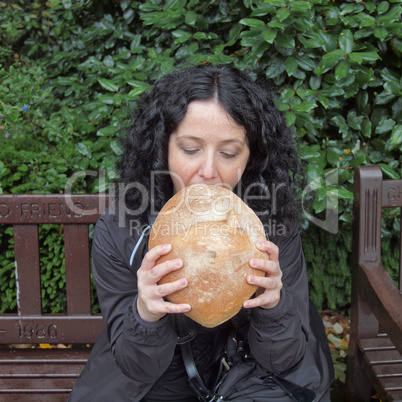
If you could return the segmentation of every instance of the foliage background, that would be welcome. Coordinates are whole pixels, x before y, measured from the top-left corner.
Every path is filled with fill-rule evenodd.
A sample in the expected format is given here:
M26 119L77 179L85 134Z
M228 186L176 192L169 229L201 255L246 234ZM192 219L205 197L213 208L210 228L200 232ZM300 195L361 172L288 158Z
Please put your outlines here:
M319 307L346 308L350 300L351 214L353 167L371 163L380 164L386 178L400 178L402 138L401 60L402 44L401 1L257 0L172 0L164 1L100 0L0 1L0 191L4 193L63 193L68 177L87 168L104 172L106 183L95 177L82 178L74 183L74 192L103 192L115 177L114 162L120 151L116 132L140 95L156 80L180 63L230 63L255 75L262 74L271 80L278 104L298 141L301 158L306 161L311 190L304 198L312 202L306 213L324 221L326 209L338 206L339 227L331 232L318 227L305 218L303 237L312 297ZM44 224L40 229L44 311L58 312L65 308L63 238L58 228ZM15 292L12 227L0 228L0 312L15 310ZM400 229L395 210L389 210L389 218L383 228L383 246L386 252L386 265L393 276L397 255L396 236ZM328 184L327 177L337 178Z

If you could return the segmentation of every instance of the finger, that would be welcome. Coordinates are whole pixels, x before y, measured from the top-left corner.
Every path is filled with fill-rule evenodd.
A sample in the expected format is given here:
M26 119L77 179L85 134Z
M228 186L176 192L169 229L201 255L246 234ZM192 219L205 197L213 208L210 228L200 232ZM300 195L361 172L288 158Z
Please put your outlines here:
M166 313L171 314L185 313L191 310L191 306L188 304L176 304L167 302L166 304L165 302Z
M258 307L267 308L272 308L276 306L279 302L280 300L280 292L266 292L268 293L263 293L257 297L253 299L250 299L244 302L243 306L246 308L254 308Z
M154 290L155 294L156 297L161 298L165 297L184 288L188 285L188 281L186 278L182 278L172 282L156 286Z
M163 244L154 247L146 253L143 260L142 267L146 269L151 269L155 264L158 259L163 255L168 254L171 250L172 246L169 244Z
M279 257L279 248L273 243L269 241L263 241L256 244L257 248L261 251L266 252L269 256L270 260L277 261L278 261Z
M249 262L250 267L266 272L266 274L271 275L275 275L275 276L280 274L280 268L278 263L274 261L270 260L260 259L256 258L252 258Z
M162 277L171 272L175 271L179 269L183 266L183 261L180 259L177 259L173 260L169 260L162 263L156 265L149 270L149 277L152 278L152 282L158 282Z
M187 312L191 310L191 306L188 304L182 303L184 304L176 304L168 302L161 300L154 300L149 302L145 311L145 312L140 308L141 304L138 298L137 307L138 311L140 315L144 320L151 321L157 321L165 315L168 314L179 313L183 313Z
M252 285L258 286L260 287L268 290L279 289L282 287L282 283L275 279L270 277L263 277L252 275L248 275L247 278L247 282Z

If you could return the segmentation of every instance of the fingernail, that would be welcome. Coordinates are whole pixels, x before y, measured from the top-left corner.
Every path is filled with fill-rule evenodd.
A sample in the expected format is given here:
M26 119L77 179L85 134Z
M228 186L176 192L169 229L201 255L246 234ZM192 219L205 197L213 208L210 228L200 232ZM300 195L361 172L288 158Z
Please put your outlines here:
M180 259L176 259L174 262L175 267L180 267L182 265L182 261Z
M167 244L163 245L163 248L166 250L168 250L172 247L171 246L170 244Z
M251 259L250 264L252 267L257 267L258 265L258 260L256 259Z
M187 312L191 310L191 306L187 306L183 308L183 312Z
M251 283L255 283L255 277L250 275L249 277L248 275L248 282Z
M181 279L179 283L181 284L179 285L183 287L187 286L187 280L185 279Z
M258 241L257 246L261 248L262 247L264 246L264 242L259 242Z

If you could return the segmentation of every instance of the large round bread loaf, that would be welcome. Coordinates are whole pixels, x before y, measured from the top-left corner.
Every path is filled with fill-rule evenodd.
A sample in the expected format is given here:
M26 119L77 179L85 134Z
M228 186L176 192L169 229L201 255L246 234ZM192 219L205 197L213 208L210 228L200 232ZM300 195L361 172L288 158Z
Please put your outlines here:
M159 259L156 264L181 257L183 264L182 268L163 277L158 284L170 282L184 277L188 279L187 287L168 296L168 300L174 303L189 303L192 309L186 315L206 327L214 327L228 320L239 312L243 303L251 297L258 287L247 284L246 277L249 274L264 276L262 271L253 269L248 265L251 258L268 258L267 254L259 251L256 247L256 243L266 239L261 221L249 207L233 192L223 187L203 185L192 185L180 191L167 202L158 215L152 228L149 240L149 249L159 244L172 244L172 251Z

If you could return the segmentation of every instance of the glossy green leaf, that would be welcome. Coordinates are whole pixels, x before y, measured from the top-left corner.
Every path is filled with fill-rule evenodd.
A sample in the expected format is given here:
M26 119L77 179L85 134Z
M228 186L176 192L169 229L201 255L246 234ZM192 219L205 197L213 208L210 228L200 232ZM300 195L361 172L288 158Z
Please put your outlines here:
M250 27L265 27L265 23L261 20L253 18L244 18L240 20L239 23Z
M176 30L172 32L172 35L176 38L175 41L177 43L183 43L187 41L187 40L191 38L191 34L190 33L183 30Z
M349 55L350 59L358 63L367 62L373 62L382 58L375 52L354 52L350 54Z
M103 78L101 79L98 80L98 81L101 85L104 88L109 91L116 92L119 90L119 86L115 84L110 80Z
M295 45L295 41L293 37L288 34L282 33L279 32L276 37L276 38L275 42L282 47L287 48L294 49Z
M335 186L334 190L336 193L337 197L344 199L347 199L352 200L353 198L353 193L345 188L341 186Z
M279 21L282 21L289 17L290 13L290 9L288 8L280 8L276 14L276 19L277 17Z
M267 69L266 70L266 74L267 78L274 78L278 76L284 72L285 70L284 60L278 58L273 60L272 60Z
M285 69L289 76L295 75L294 74L298 68L298 60L292 57L288 57L285 62Z
M374 30L374 36L378 38L382 41L385 40L388 35L388 30L384 27L376 27Z
M392 130L396 123L395 122L393 119L382 119L377 126L375 130L376 133L379 134L383 134L388 132Z
M343 30L339 36L339 45L342 50L347 54L351 53L353 50L355 46L353 34L350 30Z
M337 81L339 81L347 76L349 72L350 68L350 62L347 60L343 60L336 66L335 71L335 77Z
M390 141L391 149L393 149L400 148L402 145L402 125L397 125L393 128L389 141Z
M314 102L304 102L298 105L293 105L292 108L295 111L304 112L308 112L312 110L316 107L316 103Z
M387 176L392 179L399 179L401 178L400 175L387 165L383 163L380 163L379 165L386 176Z
M108 126L103 128L102 128L97 131L97 135L100 136L111 136L117 132L118 128L117 126Z
M383 14L389 10L390 5L388 1L383 1L378 5L377 10L378 14Z
M270 43L273 43L276 37L277 33L278 32L274 29L273 29L267 28L269 29L265 29L261 34L261 36L266 42Z
M295 0L289 2L289 7L291 8L292 12L298 12L303 11L303 12L311 9L312 5L309 1L301 1Z

